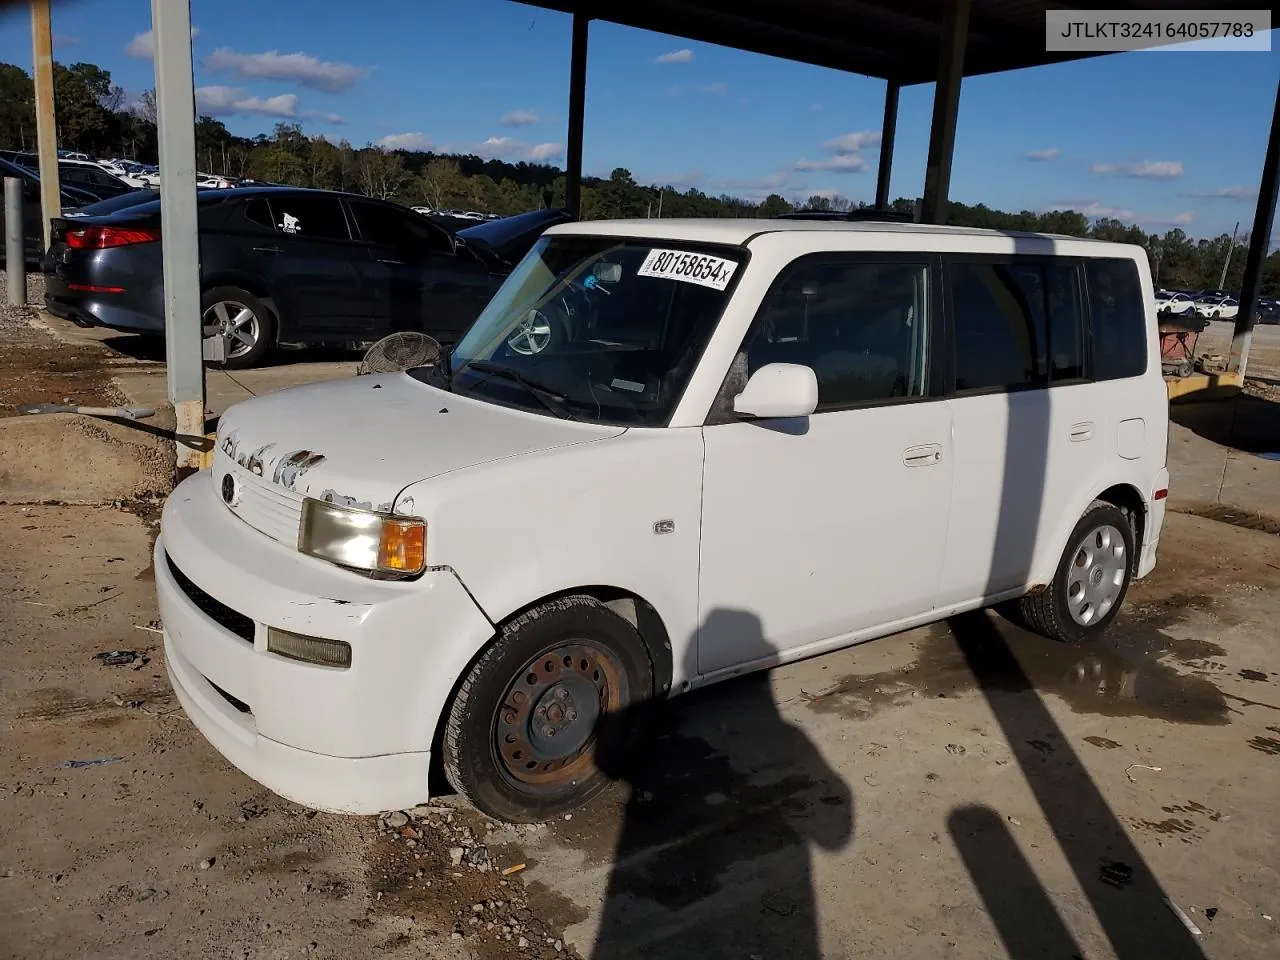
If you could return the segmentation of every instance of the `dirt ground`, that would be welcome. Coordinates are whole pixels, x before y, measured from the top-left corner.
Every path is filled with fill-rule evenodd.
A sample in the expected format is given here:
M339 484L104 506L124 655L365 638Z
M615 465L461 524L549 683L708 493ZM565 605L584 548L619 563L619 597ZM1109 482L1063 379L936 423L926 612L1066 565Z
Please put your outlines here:
M1280 613L1280 538L1199 517L1172 515L1156 575L1136 589L1107 642L1086 649L1057 646L979 614L684 696L668 705L647 750L617 784L573 817L538 828L499 827L445 799L387 821L315 814L273 796L226 764L185 720L164 680L149 561L154 510L0 506L0 613L5 666L0 685L0 958L18 958L553 957L722 957L794 960L865 957L1264 958L1280 953L1280 655L1273 644ZM1177 902L1202 934L1190 935L1162 898ZM124 651L118 666L94 655Z

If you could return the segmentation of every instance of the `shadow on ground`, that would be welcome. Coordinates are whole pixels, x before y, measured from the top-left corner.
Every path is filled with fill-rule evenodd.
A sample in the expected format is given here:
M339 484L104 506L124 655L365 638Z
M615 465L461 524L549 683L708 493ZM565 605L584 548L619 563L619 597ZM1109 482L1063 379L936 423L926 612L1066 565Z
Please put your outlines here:
M1280 452L1280 403L1263 397L1242 393L1232 398L1214 401L1180 402L1170 404L1170 417L1172 421L1215 443L1250 453L1269 453Z
M322 345L303 349L273 350L260 366L266 367L283 366L298 363L323 362L345 362L358 363L365 352L361 349L341 346ZM163 363L165 359L165 341L162 336L122 334L105 337L102 341L103 345L114 352L138 361Z

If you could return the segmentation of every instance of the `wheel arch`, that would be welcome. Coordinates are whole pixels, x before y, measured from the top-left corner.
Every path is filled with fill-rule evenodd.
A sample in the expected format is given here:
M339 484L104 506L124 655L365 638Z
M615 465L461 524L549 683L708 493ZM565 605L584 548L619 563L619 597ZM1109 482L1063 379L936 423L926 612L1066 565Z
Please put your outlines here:
M1123 480L1104 486L1099 486L1090 491L1086 488L1086 495L1080 498L1074 511L1063 515L1051 543L1046 545L1043 551L1038 550L1037 574L1026 586L1032 592L1042 589L1052 580L1074 527L1095 501L1107 502L1121 510L1130 520L1134 537L1133 561L1135 573L1147 527L1147 506L1137 487L1131 481Z
M234 287L242 290L260 300L271 313L275 324L275 339L280 341L283 328L283 322L279 308L267 285L258 278L249 275L237 273L220 273L202 277L201 288L202 295L216 288L223 287Z

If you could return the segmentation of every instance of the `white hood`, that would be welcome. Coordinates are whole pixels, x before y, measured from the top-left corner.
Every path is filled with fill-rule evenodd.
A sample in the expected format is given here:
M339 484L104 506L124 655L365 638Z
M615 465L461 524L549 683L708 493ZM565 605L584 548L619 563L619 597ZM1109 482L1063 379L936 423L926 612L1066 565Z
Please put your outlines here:
M582 423L525 412L439 390L400 372L325 382L283 390L240 403L221 416L216 450L268 481L301 495L369 509L390 510L398 493L412 483L471 466L563 446L621 435L626 428Z

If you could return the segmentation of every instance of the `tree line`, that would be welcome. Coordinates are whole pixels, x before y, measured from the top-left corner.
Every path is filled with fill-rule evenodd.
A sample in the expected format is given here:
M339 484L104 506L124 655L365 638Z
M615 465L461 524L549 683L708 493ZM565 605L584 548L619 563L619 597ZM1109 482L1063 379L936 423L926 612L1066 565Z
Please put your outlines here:
M260 181L346 191L439 209L468 209L505 215L565 202L565 173L554 165L410 150L390 150L308 135L298 122L277 122L272 131L250 138L233 135L219 119L202 115L195 124L197 165L203 172ZM1147 249L1156 286L1189 289L1240 289L1248 238L1218 237L1194 239L1177 227L1158 235L1112 218L1092 219L1077 211L1009 212L951 201L947 222L970 227L1040 232L1140 244ZM124 157L154 164L157 158L155 95L149 90L131 104L108 71L89 63L53 64L59 146L100 156ZM795 210L843 210L868 206L816 195L796 204L775 192L758 202L724 194L712 196L696 188L638 184L628 169L616 168L608 178L584 177L582 195L583 216L588 219L627 217L770 217ZM34 93L31 77L17 65L0 63L0 146L20 150L35 149ZM1280 296L1280 253L1269 254L1263 269L1263 295ZM901 197L891 204L895 210L911 213L917 200Z

